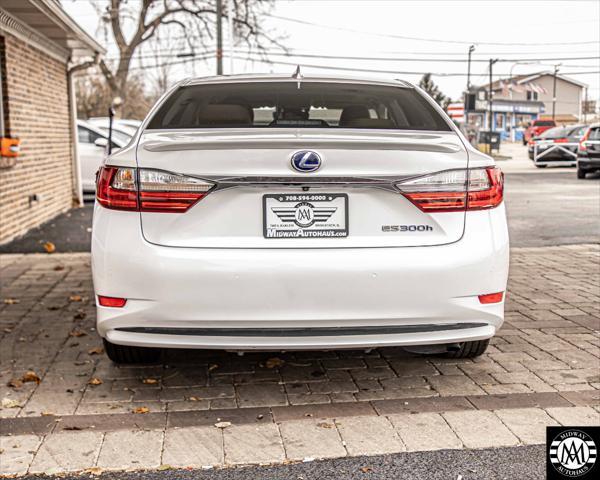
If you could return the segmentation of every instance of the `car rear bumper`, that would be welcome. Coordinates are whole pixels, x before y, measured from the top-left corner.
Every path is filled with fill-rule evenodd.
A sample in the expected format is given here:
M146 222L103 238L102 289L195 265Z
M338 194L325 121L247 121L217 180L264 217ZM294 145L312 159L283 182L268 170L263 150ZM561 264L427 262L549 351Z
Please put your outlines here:
M467 213L464 238L452 244L422 247L319 249L236 249L163 247L148 243L142 238L138 216L131 212L108 211L96 205L92 246L92 267L96 294L128 298L124 308L97 307L97 327L100 335L115 344L159 347L275 350L339 348L366 348L378 346L440 344L490 338L502 324L504 303L481 305L477 295L505 291L508 271L508 241L504 205L492 210Z
M577 159L577 163L579 168L593 170L600 169L600 157L593 157L593 158L586 156L579 156Z

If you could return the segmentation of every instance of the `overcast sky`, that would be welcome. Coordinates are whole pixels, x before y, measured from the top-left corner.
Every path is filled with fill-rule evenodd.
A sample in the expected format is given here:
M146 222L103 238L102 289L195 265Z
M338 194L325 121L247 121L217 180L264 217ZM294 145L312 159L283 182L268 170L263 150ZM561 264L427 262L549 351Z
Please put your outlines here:
M600 99L600 0L582 1L371 1L277 0L270 16L264 18L263 25L277 36L281 37L286 47L297 53L346 57L369 57L365 60L325 58L270 56L273 61L304 64L304 72L336 73L307 65L323 65L357 70L342 73L399 78L418 83L422 71L435 73L434 80L446 94L457 99L466 85L467 53L470 43L475 45L472 68L472 84L486 83L489 57L522 60L530 64L510 62L496 63L493 74L508 76L512 67L513 75L553 69L554 64L561 63L561 72L589 85L589 97ZM98 29L98 18L89 0L62 0L65 9L92 35L104 42L105 38ZM189 76L211 75L215 73L215 63L212 59L176 65L171 72L173 81ZM235 59L233 73L283 72L292 74L294 66ZM590 60L539 60L565 57L596 57ZM358 69L391 71L400 73L366 73ZM230 64L227 57L224 62L225 73L229 73ZM455 59L463 62L443 62L439 59ZM117 53L109 46L109 58ZM374 60L373 57L385 57L393 60ZM106 0L94 0L96 4L106 4ZM131 6L140 0L129 0ZM443 76L457 73L463 76ZM238 51L237 56L248 57ZM224 46L229 46L226 36Z

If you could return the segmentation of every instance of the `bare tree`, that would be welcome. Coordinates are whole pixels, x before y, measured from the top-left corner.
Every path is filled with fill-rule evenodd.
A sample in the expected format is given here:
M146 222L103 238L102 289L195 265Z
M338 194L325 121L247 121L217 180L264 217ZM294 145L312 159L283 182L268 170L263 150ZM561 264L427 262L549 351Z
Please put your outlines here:
M77 114L78 118L86 119L99 116L104 117L107 113L107 105L110 105L114 98L103 76L99 73L92 74L87 73L75 76L75 90L77 101ZM124 96L127 100L122 106L121 113L123 117L134 119L143 119L148 111L153 102L153 98L151 98L144 92L144 82L142 77L133 73L127 81L126 89Z
M216 0L142 0L138 3L125 0L111 0L102 17L110 29L119 52L116 65L112 66L101 60L99 65L113 97L119 96L123 98L126 91L132 60L140 47L162 30L168 30L172 33L177 32L185 41L193 53L199 47L205 51L209 42L213 39L216 21ZM236 38L245 42L249 47L264 51L268 44L278 44L276 40L271 38L263 29L259 20L262 14L271 8L273 0L234 0L232 13L223 8L224 22L228 15L232 15Z

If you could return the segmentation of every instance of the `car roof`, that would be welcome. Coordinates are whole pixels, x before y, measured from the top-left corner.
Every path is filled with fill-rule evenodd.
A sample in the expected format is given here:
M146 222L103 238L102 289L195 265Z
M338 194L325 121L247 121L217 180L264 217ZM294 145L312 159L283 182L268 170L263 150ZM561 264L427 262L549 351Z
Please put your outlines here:
M183 81L181 85L215 84L238 83L271 82L314 82L337 83L355 83L377 85L385 85L409 88L415 88L408 82L397 79L385 79L373 77L363 77L332 75L322 75L304 74L300 77L295 77L289 74L241 74L237 75L228 75L191 78Z
M96 125L85 120L77 119L77 126L84 127L105 138L109 138L108 137L107 133L101 129ZM122 147L125 143L121 142L118 138L112 138L113 142L121 146Z

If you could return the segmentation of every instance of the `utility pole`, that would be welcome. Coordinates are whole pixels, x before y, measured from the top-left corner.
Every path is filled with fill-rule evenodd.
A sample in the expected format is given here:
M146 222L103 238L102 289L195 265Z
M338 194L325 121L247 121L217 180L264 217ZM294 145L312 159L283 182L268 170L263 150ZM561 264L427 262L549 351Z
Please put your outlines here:
M489 150L488 152L491 156L492 150L492 140L493 118L493 98L492 100L493 92L492 88L493 76L493 66L499 59L489 59L489 83L488 98L489 114L488 112L489 119L488 123L489 127L489 133L488 140Z
M585 91L585 98L583 106L583 123L586 124L587 124L587 119L588 99L588 89L586 86Z
M468 92L471 86L470 80L471 70L471 56L475 49L475 48L474 44L469 47L468 54L468 62L467 81L467 90Z
M216 17L217 21L216 30L217 43L216 50L217 75L223 75L223 52L222 45L223 41L222 36L222 0L216 0Z
M556 95L557 81L557 74L559 70L559 65L555 65L554 69L553 80L553 88L552 109L552 120L556 119L555 118Z
M467 81L465 97L465 102L464 100L465 106L464 112L465 118L465 125L468 125L468 115L469 111L468 108L469 96L471 85L470 81L471 67L471 55L475 49L475 45L471 45L468 50L468 60L467 77Z
M233 47L234 43L233 36L234 38L233 21L234 15L233 0L227 0L228 29L229 36L228 40L229 46L229 70L230 68L229 74L234 74L234 60L233 56L234 54Z

